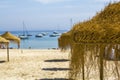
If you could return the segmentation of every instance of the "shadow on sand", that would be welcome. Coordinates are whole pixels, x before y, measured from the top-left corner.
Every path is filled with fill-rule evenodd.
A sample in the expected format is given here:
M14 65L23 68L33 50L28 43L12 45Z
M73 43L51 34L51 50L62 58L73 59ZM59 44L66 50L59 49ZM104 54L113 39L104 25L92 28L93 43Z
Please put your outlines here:
M44 68L41 70L50 71L63 71L72 70L69 68Z
M43 62L66 62L71 60L65 59L53 59L51 60L46 60Z
M0 63L5 63L7 61L1 60Z
M61 78L57 78L51 79L46 78L42 79L38 79L41 80L73 80L71 79Z

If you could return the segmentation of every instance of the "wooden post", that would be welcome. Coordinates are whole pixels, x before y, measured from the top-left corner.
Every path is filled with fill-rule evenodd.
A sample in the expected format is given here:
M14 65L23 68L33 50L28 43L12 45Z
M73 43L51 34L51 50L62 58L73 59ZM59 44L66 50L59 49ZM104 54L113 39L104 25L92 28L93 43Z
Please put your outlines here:
M103 61L102 54L100 54L100 80L103 80Z
M104 45L101 45L100 48L100 55L99 53L100 57L100 72L99 70L100 74L100 80L103 80L104 78L104 71L103 60L104 48L105 50Z
M85 62L84 57L85 52L84 51L85 46L83 45L81 45L81 50L83 50L82 53L82 76L83 80L85 80L85 70L84 66Z
M7 45L7 60L9 63L9 42Z
M20 47L20 43L18 43L18 50Z
M84 63L85 65L84 60L84 54L83 52L82 63L82 72L83 80L85 80L85 76L84 69Z

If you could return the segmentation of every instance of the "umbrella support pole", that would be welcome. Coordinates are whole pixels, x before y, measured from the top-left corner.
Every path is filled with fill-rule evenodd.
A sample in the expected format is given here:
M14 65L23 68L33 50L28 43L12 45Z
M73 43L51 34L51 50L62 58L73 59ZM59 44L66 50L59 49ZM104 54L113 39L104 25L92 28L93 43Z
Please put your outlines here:
M9 46L7 44L7 60L9 63Z
M82 66L82 76L83 80L85 80L85 76L84 69L84 55L83 53L83 57Z
M100 52L99 56L100 54L100 80L104 80L104 71L103 60L104 48L104 46L101 46Z

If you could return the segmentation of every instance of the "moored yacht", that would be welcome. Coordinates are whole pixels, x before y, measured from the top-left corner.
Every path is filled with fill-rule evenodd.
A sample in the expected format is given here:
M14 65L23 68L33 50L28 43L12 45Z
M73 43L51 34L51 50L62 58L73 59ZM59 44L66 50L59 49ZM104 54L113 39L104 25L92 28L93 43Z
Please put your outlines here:
M43 35L42 34L39 34L35 35L35 37L43 37Z
M26 27L23 21L23 34L18 36L20 37L18 38L23 39L28 39L30 37L28 36L32 36L30 35L29 35L26 29Z
M30 38L26 35L19 35L19 38L22 39L27 39Z

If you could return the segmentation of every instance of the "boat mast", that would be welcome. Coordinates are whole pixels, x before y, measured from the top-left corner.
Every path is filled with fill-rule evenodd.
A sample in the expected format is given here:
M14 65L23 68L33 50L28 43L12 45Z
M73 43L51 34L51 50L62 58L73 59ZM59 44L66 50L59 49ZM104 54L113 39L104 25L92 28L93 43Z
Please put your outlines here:
M23 20L23 36L25 36L25 25Z
M25 24L23 20L23 34L24 36L28 34L28 32Z
M71 25L70 25L72 29L73 24L73 21L71 17L70 22Z

